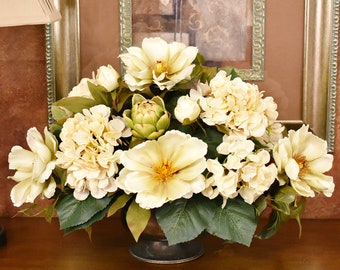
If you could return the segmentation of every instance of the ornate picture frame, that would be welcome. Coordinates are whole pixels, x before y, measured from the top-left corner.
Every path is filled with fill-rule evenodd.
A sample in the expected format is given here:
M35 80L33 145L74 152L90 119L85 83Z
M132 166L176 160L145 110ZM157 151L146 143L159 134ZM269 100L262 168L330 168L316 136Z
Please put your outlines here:
M295 123L299 122L308 123L314 132L319 136L327 140L329 153L334 151L336 82L337 66L339 15L339 0L305 0L305 20L303 84L302 119L287 121ZM71 88L79 82L80 66L79 0L54 0L63 17L62 21L46 26L46 60L49 122L52 122L51 113L51 104L57 99L66 95ZM131 16L131 0L120 0L121 36L121 45L123 49L131 44L132 31L131 24L128 20ZM254 10L264 8L265 0L254 0ZM254 29L266 19L260 15L258 21L253 21ZM256 45L255 47L263 53L262 45ZM68 36L67 41L62 37ZM258 28L263 32L262 26Z
M265 17L265 0L246 0L245 2L252 2L250 10L247 12L252 14L248 16L251 23L245 22L250 24L247 28L251 28L251 36L248 41L251 53L249 62L250 68L237 68L236 64L236 71L244 80L259 81L264 79L264 51ZM133 28L136 28L136 24L134 24L134 17L133 4L133 0L120 0L120 17L121 39L120 37L121 52L125 52L127 48L133 45L134 34L135 35L140 33L133 33ZM171 20L175 21L172 34L176 36L177 28L181 31L177 36L182 36L182 28L176 25L181 25L183 20L181 14L177 14L180 9L182 13L182 9L176 8L177 3L184 3L181 1L173 0L173 9L175 9L174 14L169 15L169 11L164 11L163 20L167 21L163 24L170 24ZM190 32L193 32L197 36L198 31L193 30L193 27L187 26L188 33L183 34L191 36ZM190 6L192 13L198 14L197 10L199 9L204 10L204 7L198 7ZM191 43L199 48L201 52L204 51L204 48L200 48L197 39L193 42L191 37ZM221 31L214 29L216 31L211 31L212 35L219 35L224 29ZM211 26L207 25L202 31L203 32L207 32ZM201 27L204 23L201 18L199 22L191 23L194 24L200 23ZM238 18L240 22L248 19L245 18ZM238 14L233 14L233 17L242 17ZM216 25L217 22L211 22L210 25ZM165 32L160 33L158 30L157 35L161 34L165 35ZM141 3L143 7L145 10L145 3ZM203 37L201 44L205 44ZM231 11L226 8L226 13ZM145 14L140 14L145 19ZM210 40L213 39L213 36L209 36ZM156 22L160 23L162 18ZM150 32L146 34L152 35L152 33ZM197 6L199 1L195 2ZM236 12L241 9L237 8ZM184 21L182 25L186 25ZM190 25L190 21L186 24ZM205 2L202 0L202 5ZM226 14L225 16L232 17ZM207 55L207 51L204 55ZM216 63L212 64L216 66ZM220 24L218 27L221 28ZM217 6L216 8L221 8Z

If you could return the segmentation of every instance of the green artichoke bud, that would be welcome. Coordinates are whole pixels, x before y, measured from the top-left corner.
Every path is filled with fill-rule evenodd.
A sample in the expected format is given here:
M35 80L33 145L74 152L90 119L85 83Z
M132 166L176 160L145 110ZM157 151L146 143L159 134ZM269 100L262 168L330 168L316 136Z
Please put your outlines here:
M168 128L170 124L170 113L166 110L165 105L163 99L158 96L153 97L151 100L145 98L139 94L135 94L132 98L132 110L124 110L123 117L127 125L132 129L132 133L134 137L144 139L156 139L160 136L165 133Z

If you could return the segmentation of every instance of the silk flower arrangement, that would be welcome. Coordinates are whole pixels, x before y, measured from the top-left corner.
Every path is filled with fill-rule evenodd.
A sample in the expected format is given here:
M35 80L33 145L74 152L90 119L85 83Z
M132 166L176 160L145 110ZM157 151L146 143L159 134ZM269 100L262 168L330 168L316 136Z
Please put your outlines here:
M126 74L122 77L110 65L100 67L92 78L84 78L70 92L68 96L55 102L52 111L55 122L41 133L34 127L27 131L28 150L15 145L8 156L9 168L16 171L10 178L18 183L11 190L11 199L14 205L23 208L23 212L30 214L35 211L40 199L48 199L50 203L41 210L49 221L56 212L61 228L67 234L79 229L85 229L90 233L92 224L125 208L127 225L137 242L153 213L171 245L194 239L204 231L221 238L249 246L254 236L261 238L270 238L289 217L295 217L301 229L300 218L303 212L306 198L321 194L330 197L334 189L333 177L325 174L332 168L333 156L327 153L327 142L311 133L306 125L297 130L287 130L278 120L277 106L272 97L265 97L256 85L245 82L230 68L206 67L198 49L178 42L168 43L160 38L145 38L141 47L130 47L120 57L125 66ZM268 223L257 229L259 219L267 208L270 212Z

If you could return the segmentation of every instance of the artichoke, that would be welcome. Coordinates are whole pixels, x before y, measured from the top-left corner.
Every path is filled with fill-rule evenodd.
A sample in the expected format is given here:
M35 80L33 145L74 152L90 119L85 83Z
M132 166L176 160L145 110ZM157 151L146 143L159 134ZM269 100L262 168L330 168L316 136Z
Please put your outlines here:
M123 117L127 125L131 128L133 136L137 138L144 139L156 139L160 136L165 133L168 128L170 124L170 113L166 110L164 102L162 98L158 96L155 96L151 99L147 99L139 94L135 94L132 98L132 108L124 111Z

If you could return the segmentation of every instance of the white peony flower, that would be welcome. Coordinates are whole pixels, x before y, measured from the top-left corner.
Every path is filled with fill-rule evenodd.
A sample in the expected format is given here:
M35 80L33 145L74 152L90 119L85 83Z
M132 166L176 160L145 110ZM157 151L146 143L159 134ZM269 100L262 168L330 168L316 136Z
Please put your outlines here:
M333 155L327 153L327 142L309 132L309 126L303 125L298 131L290 130L288 136L280 140L274 147L273 152L273 156L278 168L281 184L284 184L287 180L297 193L306 197L315 197L315 192L324 194L325 196L330 197L334 190L334 186L333 177L324 174L331 169L333 161Z
M74 197L79 200L85 200L89 194L98 199L104 197L109 192L114 192L117 188L114 182L114 177L118 170L120 151L115 151L114 147L120 144L121 137L126 137L131 136L131 132L126 126L121 118L114 118L110 120L110 108L103 105L97 105L88 110L84 108L83 114L78 113L72 118L68 118L64 124L60 136L61 140L60 149L57 153L57 164L62 168L67 169L67 175L66 184L74 189Z
M198 50L196 47L189 46L187 47L182 43L177 42L169 43L160 38L145 38L142 43L142 47L132 47L128 48L128 52L120 55L121 58L126 67L126 74L123 78L131 90L131 91L142 90L152 84L156 84L161 90L167 89L169 90L181 81L189 79L194 67L192 63L196 57Z
M106 65L108 66L101 66L97 71L97 73L94 79L96 83L106 88L107 91L110 92L114 90L119 87L119 85L118 80L120 76L119 73L110 65Z
M177 104L174 110L174 114L177 120L183 124L183 125L187 125L192 123L196 121L196 120L199 116L201 110L198 104L188 96L182 96L177 100Z
M121 161L124 167L117 178L117 185L127 193L137 193L136 202L143 208L149 209L160 207L167 202L182 198L190 198L195 193L199 193L205 189L205 178L202 174L206 167L206 160L204 156L207 152L207 144L196 138L176 130L172 130L167 132L156 140L148 141L142 143L126 151L121 154Z
M43 197L51 198L54 194L56 186L55 181L50 177L55 166L55 156L58 146L58 142L54 135L47 130L47 128L44 129L45 141L36 128L30 128L27 133L27 143L31 151L24 149L20 146L13 146L8 157L9 169L16 170L15 175L8 177L19 183L12 188L11 193L11 200L15 206L19 207L24 203L33 203L36 198L40 195Z

